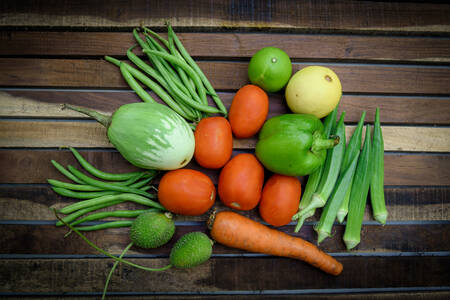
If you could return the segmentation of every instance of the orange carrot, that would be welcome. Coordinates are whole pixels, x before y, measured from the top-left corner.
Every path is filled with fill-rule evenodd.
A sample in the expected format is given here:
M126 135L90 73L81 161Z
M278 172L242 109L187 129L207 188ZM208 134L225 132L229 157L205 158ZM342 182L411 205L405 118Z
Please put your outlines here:
M302 239L268 227L241 215L230 211L224 211L211 215L208 225L211 231L211 235L214 240L229 247L236 248L252 252L297 259L304 261L332 275L338 275L342 272L343 268L342 264L310 243Z

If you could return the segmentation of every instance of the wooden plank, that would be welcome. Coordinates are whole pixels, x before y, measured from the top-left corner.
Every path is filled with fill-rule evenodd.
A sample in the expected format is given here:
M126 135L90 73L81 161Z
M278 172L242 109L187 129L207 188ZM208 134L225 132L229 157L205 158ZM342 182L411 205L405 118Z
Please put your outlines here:
M14 1L10 0L2 2L0 9L3 13L0 26L50 26L73 27L113 27L136 26L143 24L150 26L163 26L165 21L170 21L173 26L230 29L251 27L259 29L289 29L356 31L431 32L450 32L450 26L448 18L450 8L449 4L425 3L410 2L354 1L339 2L329 1L305 1L300 4L287 0L279 1L236 2L229 0L214 4L209 1L198 1L194 3L178 0L159 2L149 6L144 0L134 1L132 8L125 3L118 3L112 8L104 9L109 5L109 1L97 1L88 5L75 4L70 1L58 2L58 5L44 1Z
M409 221L450 220L450 205L449 200L450 187L399 187L385 186L385 193L386 204L389 216L389 221ZM55 193L47 186L0 185L0 220L15 220L19 221L28 220L54 220L55 216L49 208L54 208L59 209L76 201L75 199L68 198L60 196ZM123 210L130 210L144 207L131 203L126 202L106 210L120 209ZM177 221L206 221L208 213L200 216L192 217L177 216ZM262 221L259 215L258 208L244 213L247 216L256 220ZM373 221L373 217L370 205L369 203L366 208L364 219L366 221ZM212 209L216 209L218 211L226 209L218 197L216 203ZM318 221L320 217L320 210L318 210L314 216L308 219L308 221ZM153 184L158 185L159 177Z
M53 159L65 166L68 164L79 166L69 150L35 150L35 151L15 149L2 149L0 152L0 166L3 166L3 172L0 172L0 183L46 183L47 178L64 179L52 165L49 160ZM435 154L431 155L423 154L385 154L385 185L404 185L437 186L449 185L450 179L450 175L449 156L444 154ZM112 151L97 151L93 150L85 151L84 150L79 152L90 162L99 169L109 172L127 172L136 169L122 158L118 152ZM218 170L207 170L200 167L193 161L186 167L201 170L207 174L216 184L218 177ZM234 154L239 153L235 151Z
M450 257L339 257L344 266L344 272L339 276L333 277L304 263L282 258L245 258L215 258L193 269L172 269L162 272L151 273L124 265L120 266L113 276L110 286L111 292L181 292L202 292L285 290L355 288L439 287L449 285L447 276L450 263ZM0 261L0 278L4 284L0 288L0 292L45 293L62 293L101 292L108 272L113 263L108 259L37 259L33 260L15 259ZM167 264L167 259L133 259L132 261L151 267L161 267ZM259 274L271 274L264 276L255 276L255 271ZM139 282L145 282L145 284L135 284Z
M408 292L391 290L391 292L380 292L373 290L370 292L362 292L358 290L352 291L348 291L344 294L329 294L326 290L321 293L320 291L298 291L298 293L291 293L287 294L282 290L277 294L272 291L266 294L260 293L248 293L244 292L241 294L233 293L233 299L239 300L254 299L274 300L283 299L290 299L335 300L359 299L368 300L424 300L428 299L441 300L447 300L450 296L450 292L446 291L422 291L419 287L418 291ZM218 293L217 294L199 295L196 291L192 294L182 294L183 299L187 299L192 300L197 299L206 299L222 300L229 299L230 295ZM56 296L46 296L46 300L97 300L98 296L92 296L85 294L82 296L64 294L63 298ZM181 295L164 295L160 294L154 295L150 294L148 295L140 294L138 299L142 300L151 299L166 300L179 299ZM137 297L132 293L128 294L112 295L110 293L106 298L112 300L133 300ZM40 295L32 296L23 296L17 297L9 295L7 299L14 300L26 300L39 299Z
M126 91L81 91L41 90L28 90L14 90L0 91L0 117L37 118L89 118L70 110L61 110L61 103L69 103L89 107L107 113L111 113L121 105L141 101L134 92ZM360 95L343 95L340 103L339 112L346 111L346 123L357 123L363 110L367 111L366 122L373 122L376 106L381 110L380 119L382 123L399 124L405 124L406 122L410 125L419 124L450 124L450 98L436 97L392 96ZM290 113L284 99L284 94L269 94L270 105L269 118L279 114ZM220 92L219 95L228 110L235 94L231 92ZM162 102L159 98L152 93L152 95L157 101Z
M0 58L0 80L1 86L12 87L19 87L23 86L58 87L122 88L127 87L117 67L101 59L92 60L78 59L40 59ZM450 68L445 66L419 66L352 64L340 64L328 63L323 65L329 67L335 71L341 80L344 92L358 93L421 94L432 94L441 95L450 94L450 87L447 83L450 79ZM202 61L197 63L217 90L236 90L248 83L247 70L248 63L244 62ZM293 63L294 72L304 67L316 64L314 63Z
M397 225L388 224L384 226L378 225L363 225L361 243L352 251L360 253L380 253L387 252L391 253L410 252L440 252L450 251L450 246L446 238L450 233L450 224L419 224ZM0 225L0 253L15 255L23 254L44 255L75 255L100 254L73 233L70 237L64 238L64 234L68 232L68 228L51 225L22 225ZM87 233L86 236L97 245L109 252L116 254L120 254L130 241L128 234L129 228L105 230ZM142 249L134 246L127 254L168 255L175 242L184 234L195 231L208 232L206 224L202 222L198 225L184 226L177 226L176 232L170 242L163 246L156 249ZM347 251L342 239L345 228L342 224L333 227L334 235L321 243L319 248L328 253L338 253ZM277 229L291 235L300 237L316 245L317 237L312 225L305 224L299 233L293 233L294 226L284 226ZM242 254L247 252L215 244L214 249L214 254Z
M232 58L236 57L248 59L261 48L271 46L282 48L293 60L300 59L321 59L393 61L428 62L450 62L450 39L444 38L422 37L411 37L371 36L307 34L217 33L181 33L176 34L192 57ZM41 55L69 56L74 55L84 56L125 55L127 49L132 46L135 42L131 32L32 32L22 31L0 31L0 55L6 56ZM161 32L162 36L166 36L165 32Z
M94 122L64 121L60 121L0 120L0 147L65 147L69 146L74 147L95 147L110 148L114 147L110 143L106 135L106 130L101 124ZM450 128L444 127L418 127L382 126L385 149L385 151L437 152L450 152ZM252 149L256 146L257 140L257 136L247 139L234 139L233 146L236 149ZM346 137L348 142L355 127L354 125L346 125Z

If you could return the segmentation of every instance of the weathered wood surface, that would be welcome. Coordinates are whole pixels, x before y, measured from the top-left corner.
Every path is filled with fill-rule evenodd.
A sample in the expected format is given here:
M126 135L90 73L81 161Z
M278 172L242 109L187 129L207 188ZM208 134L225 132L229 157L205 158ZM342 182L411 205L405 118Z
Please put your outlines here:
M288 0L276 1L264 0L249 2L238 2L230 0L217 2L204 0L194 2L175 0L154 3L150 5L144 0L134 1L131 7L125 2L118 2L113 5L105 0L85 5L65 0L57 5L51 2L23 0L18 1L8 0L1 3L0 9L3 13L0 26L23 26L82 27L126 27L144 24L150 26L162 26L168 19L175 27L196 28L210 28L226 30L252 28L260 31L271 29L316 31L321 30L331 31L388 32L413 32L433 34L447 34L450 30L450 22L447 17L450 10L450 6L446 4L419 2L348 1L344 2L326 1L320 2L309 0L300 5Z
M78 167L78 163L69 150L63 150L59 151L42 149L32 151L30 150L18 150L2 149L0 152L0 164L4 166L10 166L0 173L0 183L46 183L47 178L52 178L62 180L66 179L53 166L50 162L53 159L65 166L70 164ZM403 185L436 186L448 185L450 180L449 161L449 156L445 154L393 154L385 153L385 185ZM111 172L127 172L135 169L121 157L119 153L115 151L79 151L83 156L96 167L103 170ZM217 182L219 172L216 170L207 170L200 168L194 159L186 167L203 171L210 176L213 182Z
M181 32L177 34L192 57L215 58L233 58L248 59L262 47L283 45L283 49L292 60L314 59L352 61L373 61L384 62L389 61L441 63L450 61L450 38L416 37L404 37L400 39L389 36L363 36L319 34L272 34L269 41L264 33L185 33ZM47 56L94 56L101 57L105 55L124 56L127 49L136 42L130 33L118 32L50 32L0 31L0 55L21 56L33 56L45 54ZM162 36L166 37L166 32L159 32ZM76 39L77 43L69 42Z
M85 106L110 114L121 105L141 101L135 93L126 90L112 91L90 90L53 90L43 89L39 90L10 89L0 92L0 117L21 118L89 118L85 115L69 110L61 110L61 103L68 103ZM355 95L345 93L340 101L339 112L346 111L345 121L349 124L359 122L362 110L367 112L365 120L369 122L373 122L376 107L380 108L381 113L380 117L381 123L395 124L434 125L450 125L450 98L446 97L418 96ZM269 117L290 112L281 93L269 94L270 106ZM218 94L228 109L236 92L219 92ZM151 93L155 100L162 102L155 94Z
M338 257L346 269L339 277L330 276L302 262L284 258L250 257L230 257L213 258L194 269L172 269L162 272L151 273L126 266L119 268L113 276L110 286L111 292L157 292L161 293L174 292L200 292L277 290L332 289L382 288L388 286L392 288L447 286L450 257L434 256L417 257L413 256L376 256L372 257L356 256L354 257ZM31 260L21 259L3 259L0 263L0 280L5 283L0 291L17 291L31 293L47 293L56 290L63 292L82 292L89 293L102 291L105 279L113 262L108 259L95 259L77 260L76 259L35 259ZM168 264L167 258L159 259L131 259L132 262L139 263L149 267L162 267ZM362 276L362 270L371 270ZM426 269L431 272L421 272ZM57 272L58 276L53 275Z
M101 256L73 234L65 239L66 228L54 228L54 214L50 208L61 208L75 200L56 195L47 183L48 178L66 180L49 162L54 159L64 165L79 166L70 152L61 146L77 146L84 157L100 169L112 172L124 172L134 170L107 141L103 127L77 113L59 109L64 102L86 106L110 113L123 104L141 101L129 88L116 67L104 61L104 54L125 60L125 50L134 44L131 28L144 24L165 35L164 21L170 21L186 48L198 62L228 108L237 89L248 82L247 65L252 54L266 45L283 48L294 61L294 72L305 66L318 64L331 67L340 76L344 92L339 111L345 111L349 137L363 110L367 112L366 123L372 123L376 106L380 108L386 148L385 161L385 193L389 219L385 226L378 225L373 219L369 200L365 213L361 244L353 251L346 251L342 239L344 225L334 225L335 234L319 246L344 263L344 273L335 279L303 263L289 259L250 254L215 244L213 259L195 269L148 273L122 265L113 276L110 289L114 294L108 299L200 299L247 298L280 299L448 299L449 293L450 169L450 31L450 4L436 2L330 1L207 1L115 2L96 1L86 5L69 1L7 1L0 3L0 297L35 299L98 299L112 261ZM198 217L177 217L177 231L173 240L162 248L148 251L133 247L128 256L135 261L151 266L165 266L170 248L176 239L184 233L196 230L206 232L206 214ZM118 255L128 242L127 227L86 234L91 239L110 252ZM314 227L320 215L319 209L297 234L293 233L294 223L279 229L316 243ZM270 117L289 112L283 93L270 93ZM235 154L244 152L253 153L255 138L234 141ZM187 167L203 171L217 184L219 170L204 170L193 161ZM241 214L262 222L256 209ZM141 206L124 202L118 208L133 209ZM218 200L214 208L218 210L226 209ZM307 177L300 177L304 187Z
M58 88L62 87L83 88L123 88L128 87L117 67L102 59L66 59L0 58L0 86L13 87L51 87ZM447 83L450 79L450 67L444 66L416 66L365 64L354 64L326 63L322 65L332 68L339 77L342 84L344 93L376 93L399 94L430 94L441 95L450 94L450 87ZM198 64L215 88L219 90L236 90L249 82L247 72L248 62L228 61L199 61ZM315 63L293 63L293 72L310 65L315 65Z

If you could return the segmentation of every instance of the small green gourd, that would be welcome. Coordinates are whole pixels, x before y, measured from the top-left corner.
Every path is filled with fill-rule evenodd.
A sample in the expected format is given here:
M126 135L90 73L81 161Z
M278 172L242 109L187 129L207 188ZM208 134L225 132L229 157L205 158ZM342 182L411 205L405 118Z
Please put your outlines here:
M130 229L130 238L134 245L143 248L157 248L167 243L172 237L175 231L175 224L172 217L172 214L168 212L163 213L157 212L149 212L139 215L133 222Z
M174 267L181 268L191 268L201 264L206 261L211 257L213 241L204 233L200 232L192 232L182 236L176 243L173 247L170 254L170 262Z

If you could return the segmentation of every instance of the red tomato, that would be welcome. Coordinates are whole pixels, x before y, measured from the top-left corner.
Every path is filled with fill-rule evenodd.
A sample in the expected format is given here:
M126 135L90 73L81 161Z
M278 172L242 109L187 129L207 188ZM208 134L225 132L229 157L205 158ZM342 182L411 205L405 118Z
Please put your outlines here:
M158 186L158 197L161 204L169 211L178 214L191 216L203 214L211 208L215 201L216 193L215 187L211 179L206 175L199 171L188 169L177 169L164 174Z
M233 146L233 140L231 127L227 119L223 117L208 117L202 119L197 125L195 131L195 149L194 156L198 164L203 167L215 169L223 167L231 157Z
M262 193L262 197L259 206L259 212L264 221L274 226L282 226L288 224L291 220L292 217L298 210L301 194L301 183L296 177L274 174L269 178L264 186Z
M267 117L269 109L269 101L268 96L264 90L257 86L249 84L244 86L238 90L233 99L229 112L228 118L233 132L236 138L247 138L256 134L262 127Z
M264 179L264 169L263 167L253 154L239 154L232 158L224 167L220 173L218 187L218 193L221 200L226 206L240 210L250 210L257 206L260 200Z

